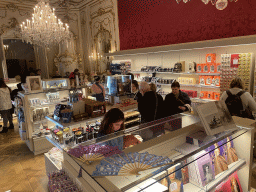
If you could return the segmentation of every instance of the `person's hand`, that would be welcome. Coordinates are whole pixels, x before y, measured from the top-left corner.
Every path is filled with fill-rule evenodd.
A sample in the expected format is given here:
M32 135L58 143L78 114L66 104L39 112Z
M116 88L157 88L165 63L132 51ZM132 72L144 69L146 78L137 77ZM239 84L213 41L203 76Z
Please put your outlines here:
M178 108L184 111L186 110L186 107L182 106L179 106Z

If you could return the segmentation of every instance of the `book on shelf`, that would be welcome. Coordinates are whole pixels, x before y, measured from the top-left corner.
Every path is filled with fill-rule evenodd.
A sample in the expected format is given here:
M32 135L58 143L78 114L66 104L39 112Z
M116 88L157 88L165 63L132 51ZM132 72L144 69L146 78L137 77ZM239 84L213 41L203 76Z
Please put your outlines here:
M239 179L237 173L237 171L235 172L231 175L224 181L220 184L213 190L210 191L213 192L243 192Z
M239 179L238 174L237 176L237 171L235 172L230 176L229 177L228 181L229 181L231 188L231 192L243 192Z
M225 154L226 154L226 139L223 140L218 142L213 145L212 145L205 150L209 153L209 154L211 158L212 162L212 169L214 173L215 177L216 176L224 171L228 169L228 166Z
M187 164L188 170L189 182L202 187L206 185L213 180L214 180L215 176L214 177L214 172L212 169L212 161L210 155L204 150L192 156L187 159L188 165ZM197 146L186 143L182 145L177 147L176 150L184 154L185 155L190 153L188 152L191 152L199 148Z
M236 125L231 116L224 101L214 101L210 102L195 106L197 112L199 116L207 134L208 135L214 135L222 132L227 130L236 129Z
M165 173L161 175L162 180L159 180L159 183L167 187L169 189L166 191L171 192L182 192L184 191L183 188L184 183L183 182L182 177L181 164L179 164L174 166L173 166L167 169Z
M225 155L226 153L226 158L228 165L229 165L237 161L238 161L238 157L235 149L234 143L232 139L232 136L230 136L226 138L227 140L226 151Z

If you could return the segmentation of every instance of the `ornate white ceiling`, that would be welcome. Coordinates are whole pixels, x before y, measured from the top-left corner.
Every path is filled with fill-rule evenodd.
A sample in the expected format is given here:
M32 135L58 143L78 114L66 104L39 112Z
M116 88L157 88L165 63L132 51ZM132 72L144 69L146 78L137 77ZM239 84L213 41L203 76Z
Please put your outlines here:
M54 6L56 8L79 8L85 4L95 1L96 0L49 0L50 5ZM18 6L18 5L25 6L35 6L37 4L38 0L1 0L0 2L0 6L1 4L3 5L12 3Z

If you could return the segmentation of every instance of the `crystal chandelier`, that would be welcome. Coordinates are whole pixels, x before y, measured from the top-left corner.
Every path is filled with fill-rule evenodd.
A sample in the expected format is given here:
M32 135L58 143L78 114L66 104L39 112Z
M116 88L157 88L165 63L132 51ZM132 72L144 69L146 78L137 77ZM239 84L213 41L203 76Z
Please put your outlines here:
M55 11L54 7L52 10L48 2L50 0L39 0L38 4L36 5L34 9L34 13L32 14L32 18L31 20L27 20L21 24L21 30L22 40L28 43L34 44L36 45L49 47L51 44L56 43L60 43L62 40L71 38L71 34L69 31L69 27L66 23L65 25L56 17L54 11Z
M213 4L211 5L215 5L215 7L219 10L223 10L227 7L228 3L228 0L200 0L204 3L207 4L210 2ZM185 3L186 3L191 0L177 0L175 1L178 3L180 3L182 1ZM231 2L236 2L239 0L229 0Z

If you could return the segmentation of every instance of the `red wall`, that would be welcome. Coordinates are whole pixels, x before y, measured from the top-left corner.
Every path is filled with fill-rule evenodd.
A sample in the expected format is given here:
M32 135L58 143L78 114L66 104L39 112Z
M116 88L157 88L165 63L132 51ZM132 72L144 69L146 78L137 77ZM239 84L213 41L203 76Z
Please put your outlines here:
M120 41L120 49L123 50L139 48L156 46L198 41L223 38L256 34L256 0L239 0L236 2L229 2L227 8L222 11L218 10L210 3L206 5L200 0L192 0L186 4L182 2L178 5L175 0L118 0L119 29Z

